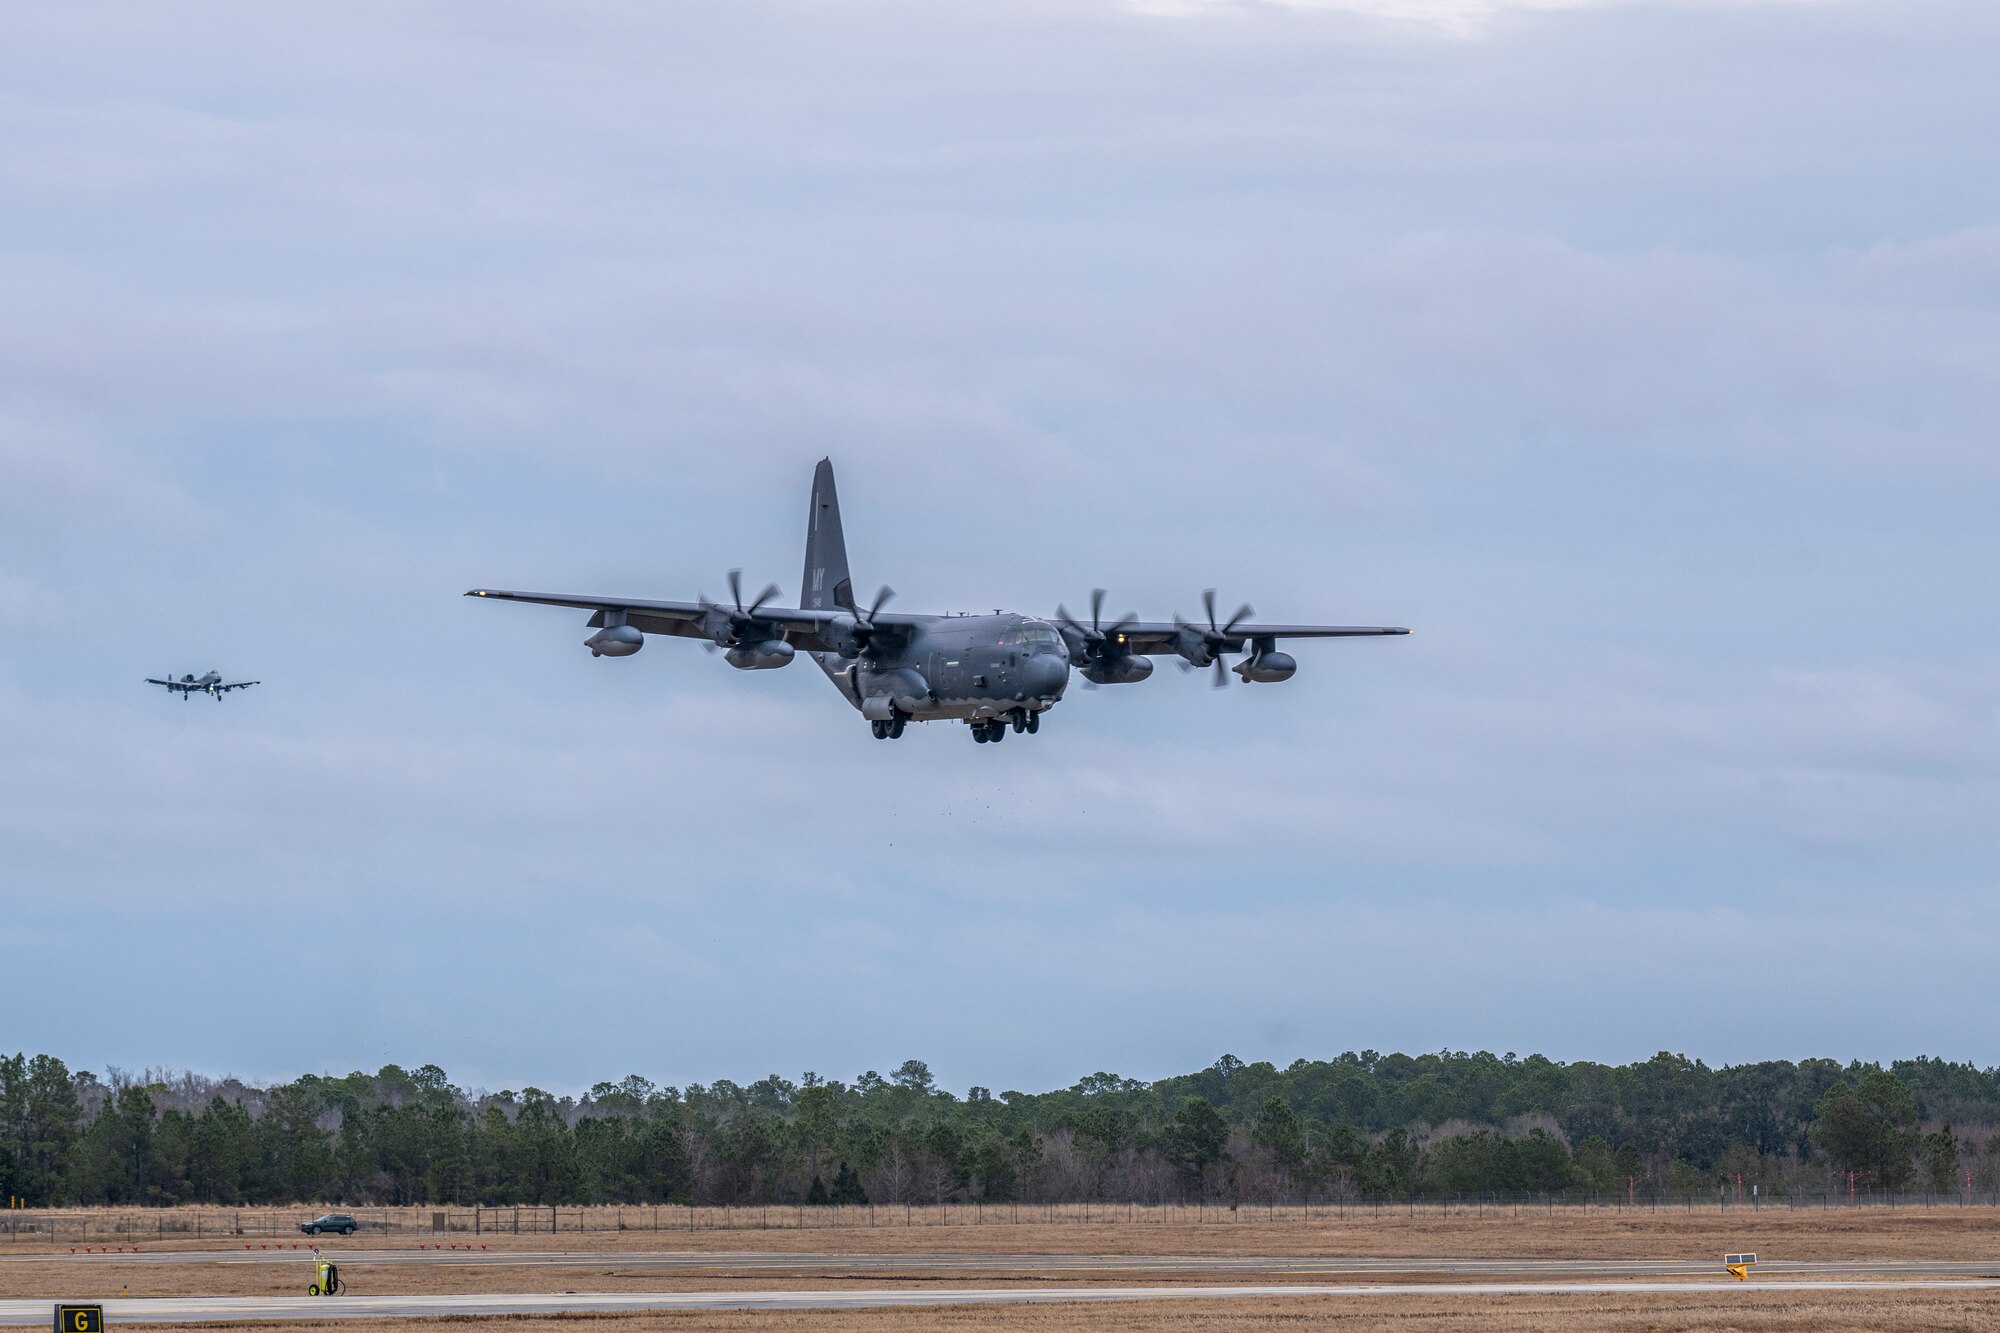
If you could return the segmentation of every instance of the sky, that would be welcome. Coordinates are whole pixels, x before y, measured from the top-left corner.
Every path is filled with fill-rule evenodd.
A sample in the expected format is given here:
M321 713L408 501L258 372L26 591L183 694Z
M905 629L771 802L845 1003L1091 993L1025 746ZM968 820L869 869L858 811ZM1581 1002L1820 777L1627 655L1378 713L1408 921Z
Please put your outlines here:
M495 3L5 5L0 53L0 955L11 961L0 1043L95 1069L165 1066L260 1079L436 1062L465 1087L577 1090L634 1072L665 1083L882 1070L921 1057L948 1088L1045 1089L1097 1070L1155 1079L1233 1055L1282 1063L1358 1050L1541 1052L1565 1060L1953 1057L1992 1065L2000 816L2000 386L2000 85L1992 77L2000 8L1945 0L1504 1ZM1143 685L1071 692L1036 735L980 747L955 723L880 744L811 665L743 674L681 641L594 661L580 613L464 600L475 585L674 599L721 593L728 568L797 593L811 466L834 459L857 587L894 586L897 610L1053 610L1098 588L1150 619L1195 612L1205 586L1274 620L1411 625L1409 639L1305 644L1293 682L1222 690L1164 667ZM264 683L220 702L171 700L145 677L211 669Z

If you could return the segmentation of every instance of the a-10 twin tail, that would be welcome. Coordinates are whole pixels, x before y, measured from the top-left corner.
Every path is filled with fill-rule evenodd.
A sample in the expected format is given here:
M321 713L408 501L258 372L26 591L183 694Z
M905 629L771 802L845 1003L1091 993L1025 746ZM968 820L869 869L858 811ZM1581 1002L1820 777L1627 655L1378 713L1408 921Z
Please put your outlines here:
M1142 622L1130 616L1104 622L1101 590L1094 592L1087 623L1060 609L1053 619L1020 614L942 615L887 612L891 591L884 586L865 609L853 597L832 466L822 459L814 475L800 607L773 607L774 584L746 605L738 571L729 573L731 602L676 602L474 589L467 596L590 609L588 646L594 656L623 657L639 651L647 634L706 640L740 670L762 670L788 665L801 650L809 655L881 738L901 737L908 722L956 719L968 723L975 741L999 742L1008 731L1038 732L1042 715L1063 698L1072 669L1093 684L1128 684L1147 679L1155 655L1175 655L1186 669L1213 667L1217 686L1233 671L1246 682L1280 682L1295 674L1296 661L1276 646L1282 639L1370 637L1407 634L1401 627L1261 624L1252 622L1248 605L1218 623L1212 589L1205 593L1203 621Z

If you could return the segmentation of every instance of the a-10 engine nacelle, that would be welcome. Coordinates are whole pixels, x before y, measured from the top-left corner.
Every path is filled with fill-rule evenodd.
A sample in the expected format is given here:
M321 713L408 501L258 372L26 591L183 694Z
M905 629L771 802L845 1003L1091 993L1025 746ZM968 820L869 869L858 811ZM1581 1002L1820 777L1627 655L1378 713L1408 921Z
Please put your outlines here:
M1281 651L1267 650L1247 656L1232 669L1247 683L1275 683L1285 681L1294 675L1297 668L1296 660L1290 655Z
M1153 663L1147 656L1132 654L1115 659L1092 662L1081 669L1080 674L1087 680L1100 685L1136 683L1146 680L1153 673Z
M782 640L767 640L741 644L728 650L724 659L733 667L743 670L759 670L783 667L792 661L796 651L791 644Z
M601 629L584 641L595 657L601 656L622 657L637 653L644 646L644 634L637 628L623 623Z

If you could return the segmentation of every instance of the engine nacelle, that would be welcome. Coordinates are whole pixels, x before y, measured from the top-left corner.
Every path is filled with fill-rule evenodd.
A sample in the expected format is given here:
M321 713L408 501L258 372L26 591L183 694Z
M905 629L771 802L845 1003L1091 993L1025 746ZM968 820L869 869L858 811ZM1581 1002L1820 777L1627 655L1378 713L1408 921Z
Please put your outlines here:
M839 657L852 659L860 656L868 645L871 631L850 613L828 621L822 630L822 636L834 649Z
M898 713L908 717L930 702L930 687L924 676L913 668L896 668L885 671L865 671L858 676L858 684L863 696L860 704L862 715L872 721L889 721Z
M601 629L584 641L594 657L600 656L623 657L637 653L644 646L644 633L626 623Z
M1295 659L1290 655L1281 651L1271 650L1254 654L1237 663L1233 670L1247 683L1275 683L1285 681L1295 674L1297 667Z
M1082 669L1081 674L1088 680L1099 685L1137 683L1148 679L1153 672L1153 664L1149 657L1134 654L1091 664Z
M742 644L730 649L725 655L725 659L731 666L741 670L759 670L783 667L792 661L796 651L791 644L782 640L768 640Z

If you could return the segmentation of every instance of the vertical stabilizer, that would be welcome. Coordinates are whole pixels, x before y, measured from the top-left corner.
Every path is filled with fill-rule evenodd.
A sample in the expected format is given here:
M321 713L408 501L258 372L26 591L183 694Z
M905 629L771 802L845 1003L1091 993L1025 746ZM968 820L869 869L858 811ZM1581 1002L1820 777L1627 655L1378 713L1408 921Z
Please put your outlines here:
M855 605L832 466L829 459L821 459L814 473L800 607L807 609L851 608Z

